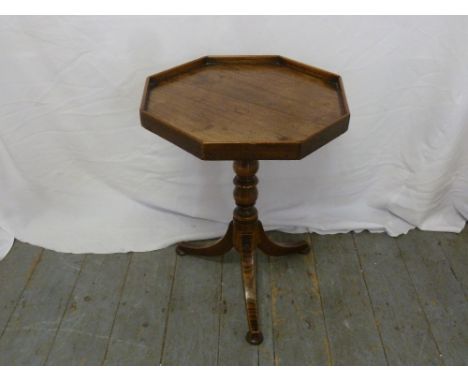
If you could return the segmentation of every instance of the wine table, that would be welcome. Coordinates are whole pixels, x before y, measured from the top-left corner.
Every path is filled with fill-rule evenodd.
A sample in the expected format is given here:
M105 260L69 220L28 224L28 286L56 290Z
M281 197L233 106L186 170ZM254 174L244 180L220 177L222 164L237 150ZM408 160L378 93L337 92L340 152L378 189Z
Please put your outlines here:
M176 249L179 255L221 256L234 246L240 257L248 326L247 341L252 344L260 344L263 339L259 324L256 287L256 248L270 256L278 256L309 252L309 245L305 242L291 243L276 243L267 236L259 219L255 205L258 193L256 173L259 167L259 160L300 160L346 131L348 127L350 115L341 76L279 56L207 56L148 77L146 82L140 110L140 117L142 126L203 160L233 160L234 176L234 197L236 206L225 236L209 247L181 242Z

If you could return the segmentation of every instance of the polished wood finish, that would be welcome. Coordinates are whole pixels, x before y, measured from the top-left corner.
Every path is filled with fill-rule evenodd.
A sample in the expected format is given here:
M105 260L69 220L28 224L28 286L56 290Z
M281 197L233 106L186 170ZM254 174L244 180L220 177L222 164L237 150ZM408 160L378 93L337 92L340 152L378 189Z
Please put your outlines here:
M310 247L306 241L282 244L272 241L266 234L261 223L258 219L258 215L255 203L258 195L257 186L258 180L256 176L259 166L258 160L239 160L234 162L233 167L236 175L234 179L234 198L237 206L234 210L233 218L224 237L211 245L205 246L195 245L188 243L180 243L176 248L176 252L181 255L221 256L234 247L240 255L244 293L249 330L246 336L248 342L256 345L262 342L263 336L259 328L256 283L256 248L260 249L266 254L272 256L279 256L297 253L308 254Z
M205 57L152 76L147 79L140 111L141 122L144 127L204 160L269 159L300 159L346 131L350 116L341 78L337 75L278 56L227 56L223 57Z
M191 255L214 256L219 256L224 254L228 252L233 246L233 242L232 238L233 232L233 223L231 222L228 227L228 229L224 236L215 243L211 245L207 246L201 245L195 245L188 243L179 243L176 249L177 254L182 255Z
M213 245L203 246L180 242L176 249L179 255L219 256L224 254L234 247L240 255L245 304L249 329L246 338L249 343L257 345L262 342L263 336L259 326L256 277L256 248L271 256L280 256L298 253L307 254L310 249L307 242L284 244L275 243L265 233L256 209L258 160L288 160L301 159L346 131L348 126L350 115L341 78L335 74L279 56L207 56L154 75L147 78L140 110L141 123L147 129L204 160L234 160L234 197L236 205L231 222L225 235Z
M258 170L258 161L253 160L251 161L234 161L234 170L236 174L234 181L235 187L234 192L234 196L237 206L234 211L233 221L234 223L234 246L240 255L241 259L242 277L244 289L244 294L249 330L246 337L247 341L252 344L260 344L263 340L263 336L259 328L257 309L256 272L255 250L257 241L258 214L255 205L258 194L256 186L258 181L255 175Z
M258 242L258 248L268 255L273 256L280 256L299 253L303 254L307 254L310 249L309 244L305 241L301 241L293 243L286 243L280 244L273 241L267 236L264 230L261 222L259 220L257 230L259 235Z

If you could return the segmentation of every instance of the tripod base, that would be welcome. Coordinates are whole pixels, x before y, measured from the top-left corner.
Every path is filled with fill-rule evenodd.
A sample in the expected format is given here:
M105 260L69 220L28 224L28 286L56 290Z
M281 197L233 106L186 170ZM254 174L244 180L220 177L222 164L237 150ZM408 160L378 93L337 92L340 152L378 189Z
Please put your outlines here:
M308 243L305 241L301 241L290 243L279 243L269 238L265 232L261 222L257 220L257 227L254 233L258 238L257 246L264 254L271 256L282 256L292 254L305 254L309 253L310 248ZM215 256L220 256L226 253L234 247L233 226L232 220L227 231L223 237L213 244L209 245L198 245L185 242L179 243L176 248L177 254L182 255Z
M199 246L188 243L180 243L176 248L176 252L180 255L221 256L234 247L240 255L244 293L249 330L246 336L247 341L251 344L258 345L263 341L263 336L259 328L256 286L256 265L255 256L257 248L270 256L281 256L300 253L307 254L310 249L308 243L304 241L293 243L278 243L272 240L266 235L262 223L258 220L257 211L254 206L257 196L257 178L255 174L258 169L258 161L234 161L234 169L236 173L234 180L235 187L234 196L237 206L234 212L233 218L224 236L212 245L204 246Z

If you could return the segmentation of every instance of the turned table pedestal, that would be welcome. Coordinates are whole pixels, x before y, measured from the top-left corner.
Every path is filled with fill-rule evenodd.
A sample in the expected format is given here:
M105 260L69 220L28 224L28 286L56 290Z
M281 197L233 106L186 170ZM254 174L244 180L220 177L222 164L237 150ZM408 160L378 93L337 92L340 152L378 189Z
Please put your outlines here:
M263 338L259 325L256 292L256 271L255 256L257 248L268 255L277 256L309 252L309 245L305 242L283 244L277 243L268 238L258 217L255 205L258 193L256 189L259 160L296 160L304 157L346 131L350 116L341 79L338 75L279 56L208 56L148 77L146 83L140 111L141 122L144 127L203 160L232 160L235 174L234 181L234 197L236 206L225 236L212 245L202 246L180 243L176 249L179 255L221 256L234 247L240 255L248 326L247 341L252 344L260 344Z

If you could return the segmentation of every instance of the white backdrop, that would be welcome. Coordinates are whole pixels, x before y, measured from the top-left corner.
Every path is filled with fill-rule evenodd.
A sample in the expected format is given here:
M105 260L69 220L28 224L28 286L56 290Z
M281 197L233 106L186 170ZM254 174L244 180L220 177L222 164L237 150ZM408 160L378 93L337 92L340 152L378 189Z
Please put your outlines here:
M264 161L260 163L258 208L266 227L330 233L367 229L399 235L416 226L428 230L461 231L468 213L468 18L448 17L0 17L0 257L8 251L14 238L64 252L105 252L142 251L160 248L182 239L213 237L223 233L233 211L231 162L203 162L140 127L138 110L144 79L148 75L207 54L279 54L342 74L352 114L349 132L301 161Z

